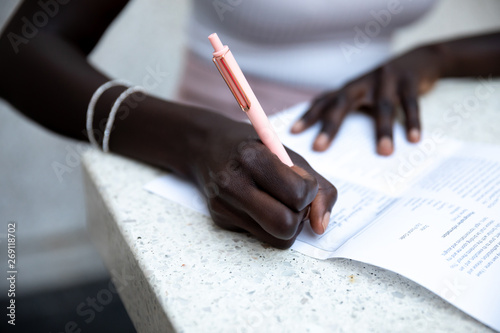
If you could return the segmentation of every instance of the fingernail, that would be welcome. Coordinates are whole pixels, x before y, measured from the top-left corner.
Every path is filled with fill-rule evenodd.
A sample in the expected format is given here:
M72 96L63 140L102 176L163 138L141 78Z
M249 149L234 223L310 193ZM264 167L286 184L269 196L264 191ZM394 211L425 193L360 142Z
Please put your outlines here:
M412 128L408 133L408 138L410 142L415 143L419 141L420 141L420 130L415 128Z
M331 214L330 212L326 212L323 218L322 223L323 229L323 233L325 232L328 226L330 219Z
M306 215L305 215L303 219L304 221L309 220L310 212L311 208L310 210L310 206L308 206Z
M393 151L393 143L391 139L389 137L385 136L381 138L378 143L377 150L378 154L386 156L390 155Z
M301 120L298 120L292 127L291 131L293 132L291 133L298 133L304 130L305 126L305 122Z
M313 149L317 151L323 151L327 149L328 148L329 140L328 135L325 133L320 133L316 139L313 145Z

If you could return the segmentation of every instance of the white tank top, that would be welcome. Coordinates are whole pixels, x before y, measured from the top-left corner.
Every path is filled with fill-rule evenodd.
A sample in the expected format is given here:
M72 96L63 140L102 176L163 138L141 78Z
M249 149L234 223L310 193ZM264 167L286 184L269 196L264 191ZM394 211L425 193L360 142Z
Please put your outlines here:
M420 17L430 9L437 0L343 0L193 0L193 14L191 18L188 46L199 58L210 60L212 49L207 38L210 33L217 32L224 44L228 45L245 73L273 81L305 87L325 89L335 88L386 61L390 55L390 37L395 29L408 24Z

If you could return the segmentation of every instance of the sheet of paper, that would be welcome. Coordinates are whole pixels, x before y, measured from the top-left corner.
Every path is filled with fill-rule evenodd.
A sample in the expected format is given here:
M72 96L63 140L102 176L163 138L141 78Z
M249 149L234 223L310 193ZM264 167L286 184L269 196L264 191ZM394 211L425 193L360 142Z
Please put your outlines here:
M337 202L331 216L329 225L324 234L318 235L313 232L309 224L306 225L294 244L293 249L313 257L320 259L327 259L333 257L337 249L343 244L367 226L395 202L398 200L395 198L354 183L344 181L333 178L328 178L337 187L339 194Z
M305 111L307 105L303 104L275 116L271 120L284 144L301 154L314 168L332 182L338 188L339 198L333 210L329 226L325 234L318 236L306 225L293 246L295 250L317 258L345 257L373 264L399 273L419 283L461 309L495 329L500 330L500 286L497 281L500 273L500 149L483 146L472 147L447 138L438 131L424 134L422 142L416 145L407 143L402 126L396 126L394 136L396 152L392 157L380 157L375 154L373 121L366 116L358 114L348 116L331 148L320 154L310 149L319 128L319 124L300 135L289 134L290 125ZM204 200L195 187L171 175L166 175L147 184L145 189L209 216Z
M413 280L427 288L467 313L495 329L500 331L500 285L498 281L500 274L500 159L499 148L484 146L466 146L449 158L443 161L417 183L413 187L406 195L361 233L347 241L334 255L341 256L369 263L392 270ZM370 244L368 250L365 244Z
M330 149L320 153L312 151L312 143L319 130L319 124L300 135L292 135L289 130L290 126L306 110L307 104L302 104L273 117L272 122L284 144L303 156L315 169L336 186L339 196L332 213L329 227L323 235L316 235L307 225L293 246L295 250L319 259L326 259L333 256L338 247L365 227L392 204L434 165L459 149L462 144L447 138L438 132L425 134L420 144L407 143L403 127L397 124L394 133L396 153L389 157L381 157L375 153L375 135L372 119L362 114L353 114L346 119Z
M320 259L331 257L333 252L348 239L367 225L407 189L431 166L441 159L451 154L459 148L460 144L436 134L430 134L418 145L408 143L402 127L398 124L395 129L394 138L397 149L392 157L382 157L375 154L374 131L371 118L362 114L353 114L346 119L330 149L321 153L311 151L312 143L319 130L319 124L299 135L292 135L289 129L307 108L307 104L300 104L270 118L283 143L300 154L319 172L337 187L339 194L338 200L332 212L329 228L326 233L320 236L313 233L309 226L305 226L292 248L305 254ZM145 189L204 214L209 216L204 199L194 186L172 175L168 174L145 185Z

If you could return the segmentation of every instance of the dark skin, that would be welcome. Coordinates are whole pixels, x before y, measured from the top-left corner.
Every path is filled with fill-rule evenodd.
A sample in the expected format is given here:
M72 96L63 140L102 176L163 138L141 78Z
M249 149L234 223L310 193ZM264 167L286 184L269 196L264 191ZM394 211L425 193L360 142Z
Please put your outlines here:
M337 198L337 192L334 186L312 169L304 159L292 151L288 151L295 166L287 167L261 143L251 125L236 122L208 110L174 103L147 95L136 95L129 97L118 111L110 141L110 151L171 171L193 182L205 194L212 217L216 224L226 229L247 232L277 248L287 248L291 246L301 229L305 220L309 219L313 230L319 234L323 233L328 223L331 210ZM34 16L42 10L36 0L24 2L3 32L0 42L0 95L26 116L55 132L77 140L88 141L85 129L87 106L95 90L110 79L91 66L86 59L109 25L126 4L125 0L93 1L72 1L58 5L57 13L36 31L26 30L24 17L33 22ZM94 124L97 139L102 139L103 125L114 102L126 87L115 87L106 91L95 106Z
M418 102L418 96L430 90L439 78L476 76L500 76L500 32L466 38L419 47L389 61L375 70L352 81L338 90L326 92L315 99L308 110L292 128L292 133L300 133L317 122L321 123L322 127L313 144L313 149L317 151L325 151L330 145L347 114L352 111L359 110L366 112L373 117L376 131L377 154L389 156L394 151L393 136L393 125L396 112L400 107L404 115L407 137L410 142L419 142L421 135L421 127Z
M276 247L287 248L293 243L305 219L309 218L314 231L319 234L323 233L337 195L335 188L315 171L298 155L289 151L296 167L284 168L260 142L251 126L234 122L209 111L174 103L145 95L130 112L124 105L118 113L110 145L111 151L172 171L194 182L205 195L214 221L223 228L248 232ZM127 3L123 0L97 1L71 1L58 7L57 13L32 36L23 36L24 17L33 22L32 18L42 10L37 0L24 2L0 38L0 95L27 116L57 133L80 140L88 141L85 131L86 109L94 90L109 79L90 65L85 59L108 26ZM400 104L405 112L409 140L415 142L420 139L420 126L417 97L441 77L499 74L500 34L492 34L423 47L410 52L353 81L338 91L326 93L316 99L300 124L293 127L294 132L299 132L321 120L323 128L314 145L315 150L327 150L348 110L363 109L375 118L379 154L387 155L393 152L392 127L395 111ZM93 127L99 132L114 102L125 87L115 87L105 92L96 105Z

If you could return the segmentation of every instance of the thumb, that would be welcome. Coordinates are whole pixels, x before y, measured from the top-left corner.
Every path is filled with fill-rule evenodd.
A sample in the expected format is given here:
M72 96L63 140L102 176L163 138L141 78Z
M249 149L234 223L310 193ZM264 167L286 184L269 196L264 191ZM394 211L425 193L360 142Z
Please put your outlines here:
M323 234L326 230L330 221L331 211L337 199L337 189L328 181L318 174L317 177L318 177L319 189L317 194L311 204L310 217L310 223L312 228L315 233L319 234Z

